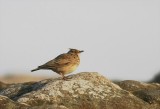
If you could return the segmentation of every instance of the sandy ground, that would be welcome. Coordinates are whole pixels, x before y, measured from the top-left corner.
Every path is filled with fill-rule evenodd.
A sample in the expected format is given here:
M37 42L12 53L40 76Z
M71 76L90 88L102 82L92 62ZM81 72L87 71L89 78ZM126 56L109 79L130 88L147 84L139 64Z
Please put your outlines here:
M7 75L9 76L0 77L0 81L6 83L20 83L34 81L39 81L45 79L50 78L52 77L42 77L27 75Z

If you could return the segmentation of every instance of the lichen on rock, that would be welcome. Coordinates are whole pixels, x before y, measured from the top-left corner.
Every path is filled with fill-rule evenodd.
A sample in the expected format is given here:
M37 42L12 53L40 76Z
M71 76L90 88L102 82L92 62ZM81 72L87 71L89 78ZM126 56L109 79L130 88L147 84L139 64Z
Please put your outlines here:
M16 84L12 84L6 87L3 87L0 91L0 95L4 95L13 100L13 104L17 105L18 104L25 104L31 108L32 109L43 109L44 107L59 109L152 109L157 109L158 105L154 105L154 106L141 98L139 96L135 96L132 92L137 88L134 83L139 84L138 82L128 83L130 84L125 83L125 84L133 89L132 91L124 89L123 90L122 84L115 84L111 81L103 76L95 72L83 72L73 75L71 75L67 77L68 79L64 81L60 78L52 78L44 80L37 82L22 83Z

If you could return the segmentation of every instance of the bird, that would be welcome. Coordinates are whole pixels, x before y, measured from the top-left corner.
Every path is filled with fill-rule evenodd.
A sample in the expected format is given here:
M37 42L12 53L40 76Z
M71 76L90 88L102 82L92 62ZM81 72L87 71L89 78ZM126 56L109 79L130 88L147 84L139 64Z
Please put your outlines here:
M66 53L61 54L56 57L53 59L45 63L46 64L41 65L36 68L30 71L32 72L43 69L46 70L52 70L52 71L57 73L57 74L61 75L63 80L66 80L66 77L64 75L71 73L76 70L80 63L80 53L84 52L83 50L79 50L70 48L68 52Z

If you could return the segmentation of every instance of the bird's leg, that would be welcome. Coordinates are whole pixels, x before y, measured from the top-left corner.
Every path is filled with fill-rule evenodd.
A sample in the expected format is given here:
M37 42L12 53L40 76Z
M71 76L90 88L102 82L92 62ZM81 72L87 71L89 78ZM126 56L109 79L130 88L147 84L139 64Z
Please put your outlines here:
M60 73L62 77L63 80L67 80L66 79L63 73Z

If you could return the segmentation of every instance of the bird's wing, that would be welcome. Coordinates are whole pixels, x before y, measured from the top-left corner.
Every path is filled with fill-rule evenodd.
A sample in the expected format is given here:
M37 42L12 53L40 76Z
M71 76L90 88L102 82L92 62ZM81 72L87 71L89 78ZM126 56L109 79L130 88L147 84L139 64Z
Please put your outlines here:
M54 64L61 65L65 65L69 63L71 63L71 56L67 54L62 54L58 56L54 59Z
M44 68L48 68L57 67L61 67L70 63L71 63L70 56L67 54L62 54L58 56L54 59L48 62L41 66L39 67Z

